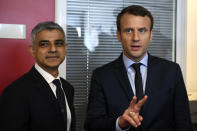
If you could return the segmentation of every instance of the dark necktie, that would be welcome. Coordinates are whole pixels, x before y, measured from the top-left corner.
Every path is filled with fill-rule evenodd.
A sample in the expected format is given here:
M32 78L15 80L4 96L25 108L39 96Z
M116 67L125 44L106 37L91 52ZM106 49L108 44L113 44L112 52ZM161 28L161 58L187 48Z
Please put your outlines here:
M66 107L65 96L63 91L61 87L60 80L59 79L55 79L54 81L53 79L53 82L56 86L56 92L57 100L59 104L60 110L63 117L66 128L65 126L66 131L67 129L67 112Z
M141 63L135 63L133 65L132 63L132 67L135 69L136 74L135 72L135 86L137 101L138 101L143 98L143 90L142 79L140 71L140 67Z

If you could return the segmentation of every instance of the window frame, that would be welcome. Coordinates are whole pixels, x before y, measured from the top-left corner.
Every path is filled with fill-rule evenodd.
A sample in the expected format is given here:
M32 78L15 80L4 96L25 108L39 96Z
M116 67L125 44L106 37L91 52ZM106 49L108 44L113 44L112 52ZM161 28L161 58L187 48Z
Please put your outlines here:
M176 53L175 52L176 56L176 61L180 66L181 67L184 79L186 79L186 59L187 53L186 55L187 51L186 53L187 47L187 18L186 13L187 15L187 0L177 0L177 8L176 17L177 15L176 20L176 51L175 49Z
M67 18L66 13L67 15L67 5L66 7L67 3L67 0L55 0L55 22L57 23L63 28L64 32L66 32L67 22L66 23ZM66 57L65 59L62 63L59 68L59 74L62 78L66 79Z
M175 24L176 28L176 47L175 52L176 50L175 56L175 60L180 66L182 70L183 76L185 79L186 75L186 40L187 36L186 31L186 22L187 18L186 13L187 1L185 0L179 1L181 0L177 0L177 4L176 6L177 10L176 15L176 20ZM66 32L66 22L67 6L64 5L67 5L67 0L55 0L55 22L56 22L62 26L65 32ZM61 63L59 70L61 78L62 77L66 79L66 58L62 64Z

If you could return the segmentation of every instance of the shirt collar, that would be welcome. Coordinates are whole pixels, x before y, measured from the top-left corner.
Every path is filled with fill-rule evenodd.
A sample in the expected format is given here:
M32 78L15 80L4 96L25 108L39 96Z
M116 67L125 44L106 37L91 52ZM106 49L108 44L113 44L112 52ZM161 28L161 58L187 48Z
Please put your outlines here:
M60 79L59 75L57 78L54 77L49 73L44 70L36 63L35 66L36 70L42 75L47 82L48 84L52 82L54 79Z
M126 70L128 70L128 69L132 64L137 63L135 62L127 57L127 56L124 55L124 52L123 55L123 60ZM143 63L141 64L147 67L148 61L148 55L147 52L143 58L139 63Z

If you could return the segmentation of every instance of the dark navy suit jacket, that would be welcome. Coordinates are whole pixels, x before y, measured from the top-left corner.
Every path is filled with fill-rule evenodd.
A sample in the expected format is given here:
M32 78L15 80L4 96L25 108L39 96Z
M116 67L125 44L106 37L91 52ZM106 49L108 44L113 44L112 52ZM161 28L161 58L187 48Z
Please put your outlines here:
M148 60L148 67L146 85L145 94L148 95L148 99L144 105L142 111L143 120L140 129L142 131L192 131L192 127L187 94L180 67L178 64L159 58L149 55ZM125 67L121 55L118 59L95 70L92 77L90 90L88 107L87 112L87 117L85 123L85 129L88 131L115 131L115 127L116 119L123 114L123 113L128 107L131 100L134 95L130 85ZM135 127L131 127L128 131L136 131Z
M4 90L0 98L0 131L66 131L65 127L65 123L63 121L57 101L55 96L49 85L46 81L33 66L32 69L27 73L20 78L15 81L9 86ZM74 89L68 82L61 78L62 85L65 92L69 107L71 111L72 122L71 123L71 130L74 131L75 123L75 116L73 104Z

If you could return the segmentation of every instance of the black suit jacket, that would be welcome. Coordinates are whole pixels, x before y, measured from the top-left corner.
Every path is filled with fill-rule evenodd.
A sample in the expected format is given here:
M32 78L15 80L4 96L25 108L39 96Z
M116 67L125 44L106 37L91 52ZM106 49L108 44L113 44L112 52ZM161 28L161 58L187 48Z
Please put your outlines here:
M66 131L65 127L65 123L63 121L60 111L56 98L49 85L46 81L36 69L34 67L27 73L20 78L15 81L9 86L4 90L0 98L0 130L3 131ZM74 131L75 121L75 116L73 104L74 89L68 82L61 78L62 85L65 92L68 104L71 111L72 122L71 123L71 130Z
M182 76L181 70L178 64L162 59L149 55L148 60L148 67L146 85L145 94L148 95L148 99L144 105L142 111L143 120L140 129L142 131L192 131L192 127L189 108L188 99L184 82ZM115 131L115 127L116 119L123 114L123 113L128 107L131 100L134 95L130 85L125 67L121 55L118 59L95 70L92 77L89 98L88 108L87 113L87 117L85 123L85 129L88 131ZM137 130L134 127L130 127L129 131L133 131Z

